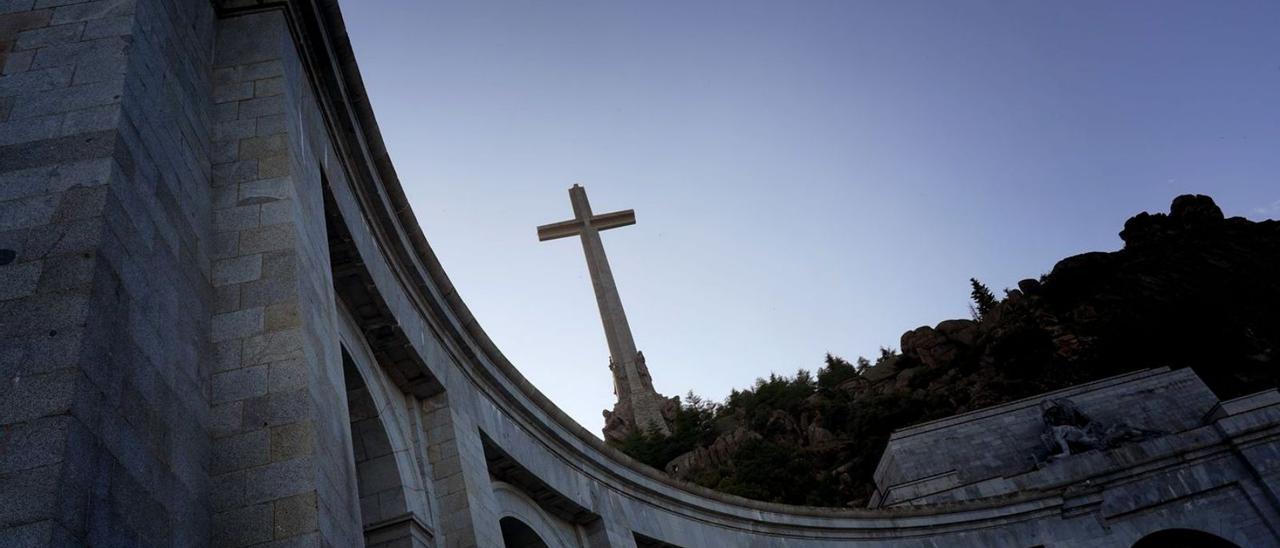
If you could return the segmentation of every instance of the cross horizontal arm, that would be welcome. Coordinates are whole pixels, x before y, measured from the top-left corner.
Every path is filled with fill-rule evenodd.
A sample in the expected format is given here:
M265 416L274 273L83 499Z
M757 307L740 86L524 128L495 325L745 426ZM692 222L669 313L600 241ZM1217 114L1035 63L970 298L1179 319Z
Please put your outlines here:
M537 232L539 241L545 241L577 235L580 233L583 223L579 220L572 220L559 222L537 227Z
M603 230L635 224L636 220L634 211L633 209L624 210L596 215L591 218L590 225L598 230Z
M579 218L540 226L537 229L539 241L545 241L577 235L581 233L584 224ZM598 230L603 230L635 224L636 220L634 210L631 209L591 216L590 226Z

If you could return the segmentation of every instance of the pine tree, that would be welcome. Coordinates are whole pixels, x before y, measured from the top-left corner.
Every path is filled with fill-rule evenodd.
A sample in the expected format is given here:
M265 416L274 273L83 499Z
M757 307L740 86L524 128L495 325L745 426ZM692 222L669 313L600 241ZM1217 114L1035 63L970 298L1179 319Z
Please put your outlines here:
M971 294L971 298L974 303L973 311L975 319L980 319L984 316L998 304L998 301L990 289L975 278L970 279L972 289Z

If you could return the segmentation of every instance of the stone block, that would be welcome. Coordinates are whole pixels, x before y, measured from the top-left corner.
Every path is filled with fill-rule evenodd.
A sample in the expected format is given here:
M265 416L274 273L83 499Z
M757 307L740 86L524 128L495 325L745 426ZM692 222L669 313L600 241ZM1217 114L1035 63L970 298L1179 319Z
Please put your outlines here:
M210 475L210 506L215 512L219 512L243 506L242 502L244 497L246 480L246 471L239 471L218 475Z
M282 155L285 151L285 141L283 135L270 135L272 136L255 137L239 140L238 158L246 160L249 159L256 159L276 155ZM246 102L242 106L242 113L245 107Z
M255 64L276 60L281 52L281 37L283 21L279 14L267 12L240 17L233 29L229 26L219 30L214 49L217 53L217 63L224 66L231 65Z
M77 403L88 404L78 399L85 395L87 381L79 371L71 370L59 370L47 373L22 377L15 386L10 379L8 388L0 394L0 424L8 424L36 419L42 417L68 413Z
M18 474L0 475L0 493L21 493L23 496L8 496L0 497L0 524L19 524L44 520L53 517L58 499L60 466L56 464L28 470Z
M230 121L238 118L238 102L229 102L215 105L213 111L212 120L216 122Z
M210 259L214 260L232 257L239 255L239 233L233 230L229 231L217 232L212 235L209 247Z
M237 199L238 189L237 185L226 185L212 188L212 207L215 209L225 209L235 207Z
M43 194L4 202L0 202L0 231L4 231L46 225L52 221L55 213L58 199L57 195Z
M0 452L0 475L8 475L31 469L58 463L62 461L69 429L75 419L67 415L46 417L31 421L3 426L4 435L3 446L4 450Z
M24 50L59 44L72 43L79 41L86 25L82 22L73 23L46 27L24 31L18 34L14 50Z
M242 340L238 339L233 339L212 344L212 353L210 360L214 372L229 371L227 370L238 369L241 365L241 358Z
M260 117L253 120L256 124L256 136L263 136L284 133L286 129L285 122L285 116L281 114ZM271 158L286 158L283 156L277 156ZM264 160L260 159L260 162Z
M0 0L0 14L5 14L28 11L34 9L35 0Z
M254 86L252 82L224 82L215 86L213 94L213 99L216 104L249 99L254 96Z
M257 254L217 260L213 263L212 274L212 283L216 287L252 281L260 278L262 271L262 254ZM242 245L241 252L246 252Z
M32 67L28 66L21 71L11 74L0 76L0 95L31 95L36 93L65 88L71 84L74 71L73 67L36 68L40 70L27 70Z
M37 10L14 13L12 12L0 15L0 37L11 37L24 30L37 28L49 25L53 14L51 10Z
M282 392L291 392L306 386L306 363L301 359L290 359L269 364L269 391L273 393Z
M128 15L134 13L134 0L100 0L59 7L54 10L50 22L54 25L80 21Z
M126 15L94 19L87 21L83 34L81 38L87 40L117 36L127 35L131 33L134 21L134 17Z
M72 254L56 256L48 258L43 261L44 267L39 281L38 290L42 292L61 291L78 287L84 287L92 282L97 264L96 257L90 254ZM3 268L0 266L0 278L3 278Z
M228 312L243 308L241 304L239 285L228 285L214 288L213 300L211 304L213 313L219 313Z
M211 407L209 421L211 433L215 438L232 434L241 431L244 401L235 401Z
M280 392L272 393L267 397L266 420L268 425L275 426L299 421L310 418L312 410L310 395L304 387L300 389L288 392Z
M301 326L298 307L296 301L288 301L267 306L265 310L265 332L271 332L293 328Z
M218 141L239 140L255 136L257 124L255 120L228 120L216 122L215 126L213 140Z
M58 136L61 132L63 120L63 115L53 115L31 118L23 118L0 123L0 145L9 145L52 138Z
M117 127L120 121L121 110L118 105L106 105L67 113L62 127L61 134L66 135L111 129Z
M50 90L43 93L19 97L9 115L9 120L54 114L118 103L122 92L122 81L112 81L98 82ZM39 63L39 56L35 61Z
M274 501L274 525L273 534L276 539L282 539L292 537L316 530L318 515L315 493L311 492Z
M236 162L238 158L238 144L234 141L215 141L211 143L210 152L210 159L216 168L218 164L226 164ZM214 181L215 185L219 184L223 182L217 176L215 170L215 177Z
M58 523L51 519L7 527L0 530L0 546L24 547L29 546L75 546L72 537ZM0 1L0 9L5 5Z
M214 514L212 525L213 532L212 541L213 545L234 547L247 546L272 540L273 513L272 504L257 504L250 506L233 509Z
M214 186L220 186L232 184L237 184L258 179L258 160L243 160L213 166L212 171ZM220 143L234 149L238 147L238 142Z
M0 55L0 75L11 75L23 72L30 68L35 56L36 50L26 50L28 51L14 52L9 54L8 56ZM7 118L7 108L0 108L0 120ZM11 101L14 97L4 97L0 99Z
M41 9L83 3L90 1L91 0L35 0L35 9Z
M46 192L47 182L50 176L50 169L46 167L25 169L0 173L0 202L27 197Z
M274 462L286 460L296 457L311 454L314 437L310 421L304 420L284 425L272 427L270 431L270 460Z
M242 287L241 297L243 306L266 306L291 300L297 298L298 290L298 282L295 278L287 276L274 276L270 274L270 261L264 258L263 278L258 280L246 283Z
M262 157L258 159L258 176L264 178L276 178L288 176L291 172L291 164L290 159L287 155L281 154L279 155ZM258 118L258 120L269 120L275 117Z
M293 222L295 205L290 201L279 201L261 204L260 221L263 226Z
M239 68L239 77L245 81L251 81L269 78L282 75L283 71L282 63L277 59L276 59L245 65Z
M284 111L284 98L281 94L280 96L262 97L239 102L238 113L239 118L244 119L251 119L266 116L282 114Z
M239 196L237 205L242 206L266 203L281 200L291 199L293 195L293 188L292 181L288 178L276 178L243 183L239 185ZM244 151L245 139L242 143L242 156ZM276 140L279 136L267 138Z
M33 261L24 263L0 266L0 301L16 299L32 295L36 291L42 271L43 263L39 261Z
M256 366L216 373L212 377L212 402L218 404L266 395L268 387L266 366Z
M259 429L238 434L214 439L212 445L212 459L210 467L210 474L221 474L244 469L269 463L273 443L267 429Z
M253 81L253 97L271 97L283 94L283 77L273 77Z
M357 463L357 472L362 489L372 493L376 493L397 488L400 484L399 472L393 454L388 453L380 456L373 457L365 461Z
M114 131L104 131L16 144L0 146L0 166L4 166L7 170L17 170L49 165L76 162L92 158L101 158L111 154L115 141Z
M214 229L217 231L235 231L253 228L258 226L259 222L258 215L259 211L258 206L254 205L218 210L214 211Z
M292 249L295 245L294 228L291 223L282 223L269 226L263 226L259 228L241 231L239 247L241 253L260 253Z
M61 164L48 168L49 180L49 190L55 192L68 190L74 187L90 187L106 184L113 172L114 163L112 158L106 157Z
M271 463L245 471L245 502L252 504L304 494L314 489L314 463L310 457L302 457L294 459Z
M250 337L245 340L243 360L245 364L264 364L293 359L302 358L302 336L298 329L287 329Z
M108 186L76 186L68 189L63 193L53 220L60 223L97 217L103 215L106 206L108 191Z
M262 332L264 321L264 310L261 306L237 311L214 315L211 321L211 333L210 340L215 343L234 338L252 336Z

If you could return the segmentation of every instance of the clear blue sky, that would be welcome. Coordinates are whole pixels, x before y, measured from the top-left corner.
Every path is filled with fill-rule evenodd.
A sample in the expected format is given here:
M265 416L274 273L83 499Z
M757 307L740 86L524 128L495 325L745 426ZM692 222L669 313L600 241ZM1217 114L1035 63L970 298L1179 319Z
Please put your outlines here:
M820 366L825 351L852 358L896 346L902 331L968 314L968 279L973 275L997 289L1046 272L1061 258L1085 251L1118 249L1122 222L1139 211L1164 211L1178 193L1210 193L1228 214L1258 219L1280 217L1280 1L1008 1L459 2L350 0L342 2L351 39L386 142L422 227L462 296L499 347L534 384L593 432L604 424L599 411L613 404L606 348L580 246L574 239L538 243L535 226L571 217L567 187L583 183L597 212L635 208L638 225L604 232L605 243L638 345L645 353L658 389L669 396L693 391L717 399L761 376Z

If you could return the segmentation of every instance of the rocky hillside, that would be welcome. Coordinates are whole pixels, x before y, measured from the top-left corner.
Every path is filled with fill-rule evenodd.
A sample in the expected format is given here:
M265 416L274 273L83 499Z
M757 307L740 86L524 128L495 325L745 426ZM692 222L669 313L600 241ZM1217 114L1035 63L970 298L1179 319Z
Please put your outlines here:
M892 429L980 408L1098 378L1151 366L1192 367L1223 399L1280 385L1280 222L1225 217L1207 196L1185 195L1174 200L1169 214L1140 214L1128 220L1120 234L1126 245L1120 251L1087 253L1063 259L1045 277L1023 280L998 299L975 281L975 318L948 321L903 333L897 351L887 349L873 362L860 358L854 364L830 355L817 371L759 379L751 389L733 392L724 403L709 403L691 395L683 402L670 437L634 435L619 444L624 451L677 477L750 498L797 504L862 507L873 491L872 473Z

